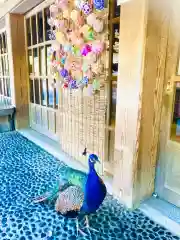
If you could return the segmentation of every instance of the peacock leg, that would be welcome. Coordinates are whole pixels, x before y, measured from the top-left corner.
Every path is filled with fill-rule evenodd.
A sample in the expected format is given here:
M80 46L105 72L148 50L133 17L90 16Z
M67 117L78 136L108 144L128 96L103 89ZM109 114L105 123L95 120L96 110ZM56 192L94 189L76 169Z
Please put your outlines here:
M88 216L86 214L85 219L85 225L86 223L85 229L86 227L89 232L90 230L95 232L99 232L99 231L95 229L90 227L89 220Z
M87 234L82 231L79 227L79 222L77 218L76 221L76 226L77 232L77 236L79 235L79 231L83 236L87 236Z

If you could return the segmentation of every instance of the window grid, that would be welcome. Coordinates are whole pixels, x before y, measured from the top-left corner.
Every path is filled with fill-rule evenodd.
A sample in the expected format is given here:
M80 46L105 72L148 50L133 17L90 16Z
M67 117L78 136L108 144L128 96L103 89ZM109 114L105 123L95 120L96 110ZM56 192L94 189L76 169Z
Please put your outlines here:
M49 7L46 7L42 10L38 11L27 18L26 19L26 28L28 59L29 70L30 92L30 102L39 105L49 108L58 109L58 93L55 87L54 89L55 84L55 80L51 80L50 75L49 68L49 64L48 51L52 44L54 40L49 39L49 31L50 29L47 21L49 17Z
M4 31L0 33L0 104L10 105L11 103L11 97L10 80L9 64L8 57L7 40L7 38L6 31Z

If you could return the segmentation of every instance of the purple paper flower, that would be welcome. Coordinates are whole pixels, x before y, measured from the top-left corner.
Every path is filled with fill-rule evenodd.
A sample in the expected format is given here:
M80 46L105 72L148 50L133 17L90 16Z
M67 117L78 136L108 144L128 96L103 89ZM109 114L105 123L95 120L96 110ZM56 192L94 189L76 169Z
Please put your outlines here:
M63 68L64 69L61 69L60 73L63 78L66 78L68 75L68 71L67 70Z

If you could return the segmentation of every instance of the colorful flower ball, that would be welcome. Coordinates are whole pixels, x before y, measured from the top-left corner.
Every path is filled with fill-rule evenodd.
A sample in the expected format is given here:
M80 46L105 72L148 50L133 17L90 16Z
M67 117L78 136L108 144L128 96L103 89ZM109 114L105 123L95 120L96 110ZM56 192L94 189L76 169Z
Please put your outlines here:
M83 79L83 82L86 86L88 84L89 80L87 76L86 75Z
M61 76L64 78L66 78L68 75L68 71L67 70L63 68L60 72Z
M82 10L85 15L89 15L92 11L92 6L87 2L85 2L82 6Z
M105 1L103 0L93 0L94 7L98 10L103 10L105 7Z
M61 60L61 64L63 64L64 66L66 59L64 56Z
M89 52L90 53L92 51L92 47L89 45L87 44L84 46L83 47L81 50L82 57L83 56L87 56Z

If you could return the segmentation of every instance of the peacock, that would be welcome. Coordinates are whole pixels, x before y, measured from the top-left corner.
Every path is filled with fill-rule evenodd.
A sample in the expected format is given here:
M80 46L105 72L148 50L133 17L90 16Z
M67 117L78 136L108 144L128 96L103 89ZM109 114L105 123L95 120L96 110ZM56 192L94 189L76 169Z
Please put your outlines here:
M79 232L83 235L87 235L79 228L79 218L84 217L85 217L85 221L86 225L85 228L88 228L87 229L90 234L90 230L97 232L99 232L95 229L91 228L89 224L89 220L88 216L93 213L94 213L98 210L105 198L107 193L107 190L105 185L103 181L98 175L95 169L95 163L100 162L97 155L93 154L90 154L88 159L89 171L86 180L86 182L83 188L81 186L70 183L64 191L60 191L58 197L56 201L55 206L56 211L65 216L69 218L76 218L77 236Z
M94 213L98 210L105 198L107 193L106 187L102 179L98 175L95 169L95 164L99 162L100 163L98 156L94 154L90 154L88 160L89 170L87 175L86 175L80 171L76 170L73 171L71 168L67 168L65 175L67 176L67 179L63 178L59 180L52 190L47 192L41 196L37 197L38 198L33 199L34 203L38 203L46 201L49 203L55 203L55 207L56 211L65 217L70 218L76 219L77 236L79 232L83 235L87 235L79 228L79 219L85 217L85 227L90 234L90 230L98 232L98 230L91 228L89 224L89 220L88 216ZM87 150L86 147L82 155L87 156Z

